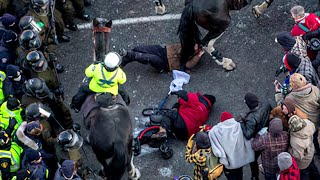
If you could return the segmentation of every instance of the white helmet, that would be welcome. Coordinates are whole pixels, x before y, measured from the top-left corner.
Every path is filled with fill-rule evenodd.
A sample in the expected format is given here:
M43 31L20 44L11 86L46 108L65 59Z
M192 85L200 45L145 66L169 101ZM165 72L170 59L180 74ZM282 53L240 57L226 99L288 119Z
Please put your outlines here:
M105 66L108 71L114 71L121 63L122 58L121 57L117 52L109 52L105 57L104 62Z

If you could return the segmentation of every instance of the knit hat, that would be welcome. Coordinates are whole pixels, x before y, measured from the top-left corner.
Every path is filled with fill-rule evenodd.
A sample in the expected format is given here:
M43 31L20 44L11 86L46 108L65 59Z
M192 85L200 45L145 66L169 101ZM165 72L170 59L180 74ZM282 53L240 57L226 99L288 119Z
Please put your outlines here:
M196 132L195 138L195 142L198 149L207 149L211 147L211 145L209 137L207 133L205 132L198 132L197 134Z
M305 120L304 120L298 116L297 115L293 115L288 121L289 126L289 130L295 132L299 131L304 128L307 124L306 124Z
M71 179L74 174L75 168L75 162L71 160L66 160L62 163L61 168L61 172L63 175L64 176L69 179Z
M18 40L18 36L14 31L8 30L9 31L5 31L3 34L2 38L3 42L7 44L16 42Z
M12 110L16 110L20 105L20 103L18 99L11 97L7 100L7 108L12 111Z
M113 100L113 98L111 94L109 93L104 93L106 94L102 94L96 97L96 102L101 106L107 108L107 107L112 105L116 103Z
M25 156L27 161L31 163L35 163L34 162L39 160L41 156L39 152L33 149L29 148L25 151Z
M285 51L287 51L291 50L294 45L295 45L296 41L294 37L292 36L290 32L284 31L285 32L281 32L277 34L276 38L276 42L277 42L283 47Z
M14 23L16 22L16 20L15 16L14 16L10 14L7 13L3 14L3 15L0 20L1 20L2 23L5 28L7 29L11 28L9 27L15 24Z
M296 55L291 53L287 53L289 54L286 54L284 59L284 63L287 69L291 72L295 72L296 70L299 66L301 62L301 59Z
M293 88L297 89L303 87L307 84L306 80L304 76L298 73L295 73L291 75L290 78L290 84L291 88Z
M257 96L251 93L247 93L245 96L245 102L247 106L248 106L250 110L256 108L259 104L259 100Z
M17 78L18 74L18 71L20 71L20 68L17 66L9 64L6 68L6 74L8 78Z
M295 110L295 106L296 104L294 100L292 98L288 97L284 99L281 103L283 105L285 105L288 110L288 114L293 114Z
M29 122L26 127L26 130L28 134L35 135L39 135L42 131L42 127L39 121L31 121L33 122Z
M220 122L224 122L226 120L233 118L232 114L228 112L222 112L221 116L220 117Z
M210 101L211 105L212 106L216 101L216 100L215 96L206 94L203 95L203 96Z
M279 118L275 118L271 120L269 126L269 131L271 134L271 136L275 137L279 135L283 130L283 127L282 122Z
M292 156L287 152L283 152L279 154L277 158L278 158L278 164L280 171L286 170L287 169L291 167L292 165Z

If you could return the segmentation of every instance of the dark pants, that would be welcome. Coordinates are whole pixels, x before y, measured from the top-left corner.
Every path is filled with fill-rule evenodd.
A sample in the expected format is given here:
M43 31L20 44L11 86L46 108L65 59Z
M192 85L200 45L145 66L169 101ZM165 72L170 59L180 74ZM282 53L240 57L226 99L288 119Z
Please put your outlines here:
M320 179L320 176L317 168L314 162L314 160L312 160L309 166L305 169L300 170L300 179L303 180L316 180Z
M259 166L257 161L261 153L260 151L255 151L255 161L254 161L250 163L251 173L251 175L252 173L251 178L255 178L259 179Z
M160 125L164 128L168 131L169 131L175 134L177 138L183 140L187 140L188 136L188 132L187 127L184 121L180 115L179 114L177 110L167 110L165 111L160 111L160 114L163 116Z
M277 180L277 175L275 174L265 172L265 175L264 173L265 180Z
M235 169L228 169L224 167L224 173L227 179L230 180L242 180L243 178L243 167Z
M319 131L317 127L315 134L314 132L313 137L313 141L315 148L315 152L316 150L315 155L320 156L320 147L317 137L318 139L318 131Z
M74 109L80 110L82 105L86 99L86 98L89 94L96 93L89 89L89 84L87 83L81 85L76 95L72 98L71 107L72 108L76 108ZM125 90L123 85L118 85L118 91L121 96L126 104L129 105L130 101L129 95L128 94Z
M148 63L158 71L168 70L168 61L166 55L166 50L165 48L158 45L150 45L148 46L138 46L128 52L126 56L124 56L122 61L122 66L124 66L128 63L135 61L139 62L143 64L148 64Z

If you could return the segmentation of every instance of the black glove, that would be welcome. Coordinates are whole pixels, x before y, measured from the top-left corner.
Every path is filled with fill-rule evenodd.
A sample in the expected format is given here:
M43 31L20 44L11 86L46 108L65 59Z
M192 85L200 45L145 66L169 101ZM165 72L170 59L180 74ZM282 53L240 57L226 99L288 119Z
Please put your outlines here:
M170 95L176 95L176 91L172 91L171 90Z
M288 71L286 67L283 65L282 66L281 65L277 71L276 70L275 77L278 77L282 72L285 73Z
M316 30L308 32L302 36L303 40L311 40L313 38L320 38L320 29L316 29Z
M53 91L53 92L56 96L60 96L64 95L64 89L61 87L58 88Z
M10 117L9 120L9 124L8 128L13 129L14 127L17 123L16 119L14 117Z
M57 60L57 58L55 54L53 53L48 53L50 63L51 62L56 62Z

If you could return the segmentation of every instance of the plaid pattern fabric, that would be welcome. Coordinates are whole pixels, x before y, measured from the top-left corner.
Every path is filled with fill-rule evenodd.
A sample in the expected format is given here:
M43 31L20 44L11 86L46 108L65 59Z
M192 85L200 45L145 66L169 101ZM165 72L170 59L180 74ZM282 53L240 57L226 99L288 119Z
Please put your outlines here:
M277 162L277 156L282 152L286 152L288 148L289 144L289 135L288 133L283 131L283 132L276 137L272 137L270 133L260 136L256 136L253 141L252 147L254 151L261 151L261 159L263 167L265 172L274 174L279 172L279 168Z

